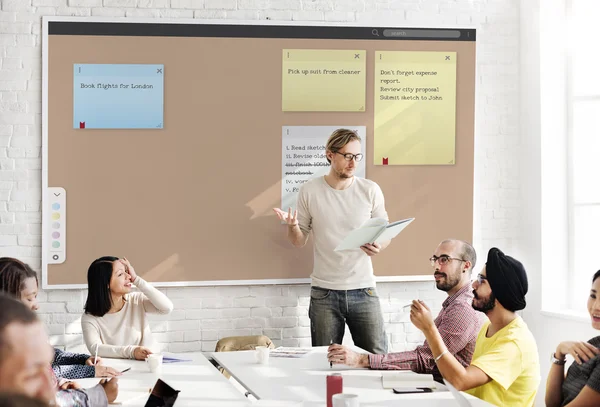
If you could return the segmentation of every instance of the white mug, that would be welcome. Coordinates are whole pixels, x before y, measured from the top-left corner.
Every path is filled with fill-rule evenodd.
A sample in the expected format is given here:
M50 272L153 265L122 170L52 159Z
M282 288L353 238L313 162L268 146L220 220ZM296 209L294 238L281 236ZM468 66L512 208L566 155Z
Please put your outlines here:
M270 350L268 347L264 346L256 346L255 351L256 359L259 364L268 364L269 362Z
M155 372L159 371L162 365L163 360L163 356L160 354L149 354L145 360L150 371L151 372Z
M332 407L359 407L359 397L355 394L339 393L333 395L332 400Z

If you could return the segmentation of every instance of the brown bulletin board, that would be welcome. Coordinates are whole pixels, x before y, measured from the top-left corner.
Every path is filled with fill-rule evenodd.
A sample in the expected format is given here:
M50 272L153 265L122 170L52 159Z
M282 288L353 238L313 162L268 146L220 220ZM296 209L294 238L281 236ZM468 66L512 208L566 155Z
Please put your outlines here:
M281 204L281 126L353 124L367 127L366 177L377 182L383 190L390 219L417 218L373 263L377 277L399 277L431 275L428 260L437 243L448 236L472 241L473 197L475 50L474 33L471 41L399 40L276 37L277 29L270 28L264 38L225 37L216 35L157 35L156 27L170 24L155 24L147 31L142 23L99 23L48 21L45 80L47 87L47 187L63 187L67 194L66 262L59 264L45 264L45 286L62 287L85 284L88 265L96 258L107 254L130 259L140 275L152 282L179 284L241 284L273 282L293 282L308 278L312 270L312 246L295 249L285 240L285 231L270 209ZM385 50L457 51L456 164L444 166L373 166L373 71L375 51ZM164 64L164 130L73 130L73 64L112 63ZM281 112L282 49L320 49L365 49L367 54L366 111L353 113L321 112ZM200 24L178 24L193 33L196 27L210 34L210 27ZM296 27L295 33L314 35L314 27Z

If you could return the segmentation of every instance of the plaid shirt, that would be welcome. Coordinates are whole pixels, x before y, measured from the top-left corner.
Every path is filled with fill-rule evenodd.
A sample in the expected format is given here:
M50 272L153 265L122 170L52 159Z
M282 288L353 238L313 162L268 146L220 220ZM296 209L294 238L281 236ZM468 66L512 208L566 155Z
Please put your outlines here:
M484 319L483 314L473 309L472 304L473 296L471 286L468 284L457 292L445 300L442 305L442 309L434 321L437 328L449 352L465 367L469 366L473 355L476 340ZM414 350L383 355L369 355L369 363L371 369L411 370L417 373L432 374L436 377L442 377L426 340L423 345L419 346Z

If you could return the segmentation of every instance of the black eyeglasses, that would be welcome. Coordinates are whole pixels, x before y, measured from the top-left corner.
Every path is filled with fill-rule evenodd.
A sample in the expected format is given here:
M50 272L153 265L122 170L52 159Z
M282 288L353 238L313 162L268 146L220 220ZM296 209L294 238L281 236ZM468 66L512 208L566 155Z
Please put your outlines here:
M363 158L363 154L360 153L356 154L346 153L334 152L343 156L344 156L345 160L348 161L352 161L353 159L357 162L360 162Z
M481 274L478 274L476 280L479 283L477 284L482 284L483 282L483 281L487 280L487 277Z
M447 255L436 256L434 255L429 259L431 266L435 266L436 261L437 262L441 265L444 265L448 263L453 260L456 260L462 262L467 261L462 259L457 258L453 258Z

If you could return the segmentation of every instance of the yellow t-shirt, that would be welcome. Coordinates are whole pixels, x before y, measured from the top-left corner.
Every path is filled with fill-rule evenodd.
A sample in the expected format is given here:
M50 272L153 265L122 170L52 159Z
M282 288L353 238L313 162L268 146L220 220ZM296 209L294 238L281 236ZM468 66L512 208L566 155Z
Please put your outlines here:
M486 321L480 331L477 339L471 365L479 368L487 374L492 380L484 385L468 390L467 393L500 407L529 407L533 406L540 379L540 368L537 347L534 337L523 320L518 317L490 338L485 336L491 321Z

